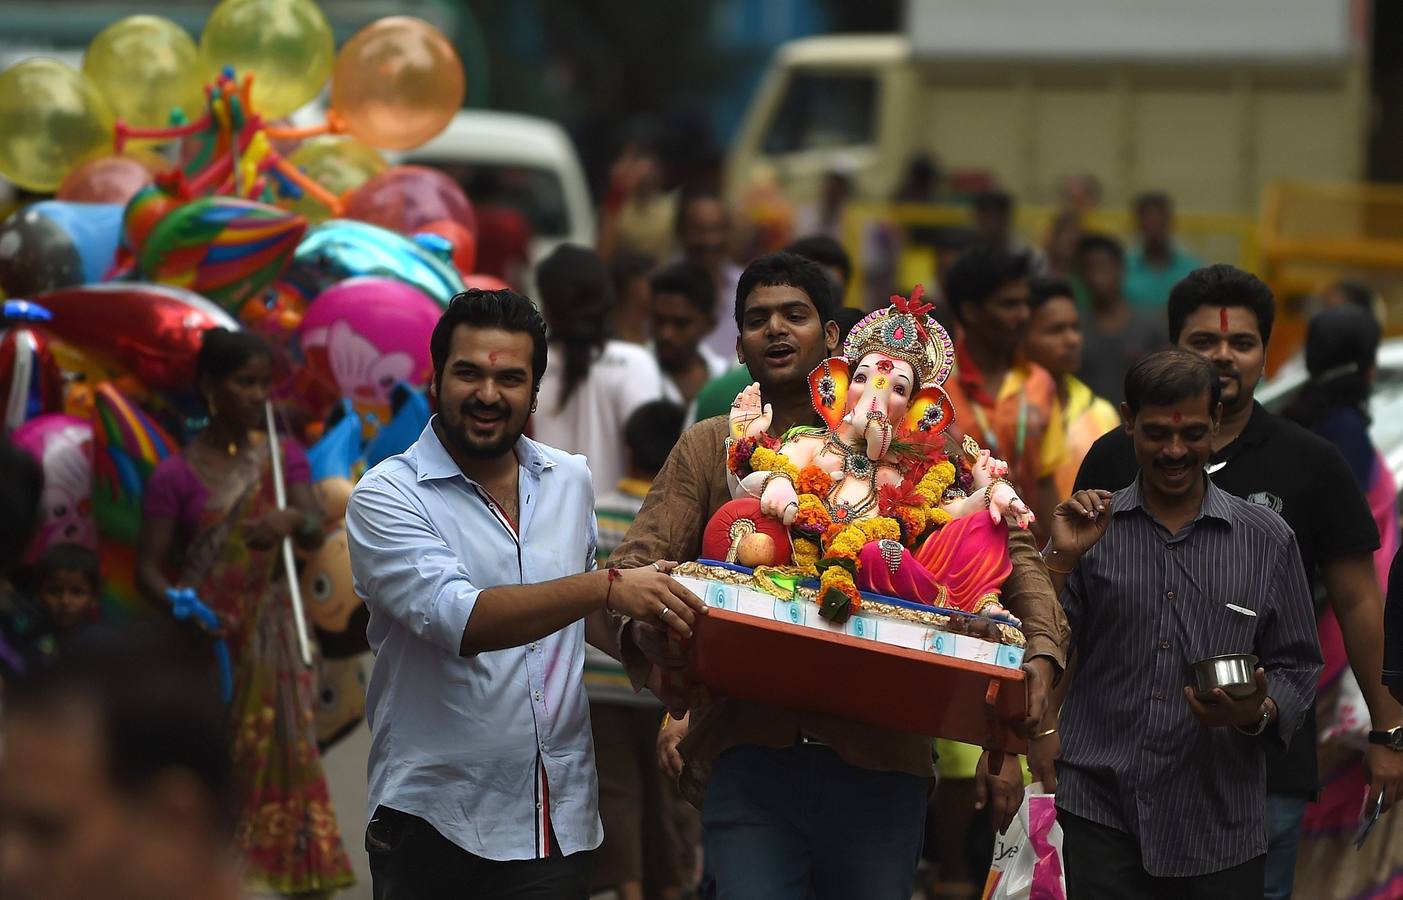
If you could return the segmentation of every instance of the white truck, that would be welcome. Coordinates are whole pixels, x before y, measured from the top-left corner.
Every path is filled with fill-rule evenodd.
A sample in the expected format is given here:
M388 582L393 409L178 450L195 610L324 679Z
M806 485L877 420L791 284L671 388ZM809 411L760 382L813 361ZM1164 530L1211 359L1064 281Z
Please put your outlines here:
M768 163L791 198L801 202L816 198L824 172L840 167L854 176L860 199L887 200L913 155L929 153L946 171L982 174L1028 204L1052 204L1062 176L1091 172L1101 181L1106 205L1121 206L1141 190L1167 190L1181 209L1255 215L1265 185L1274 179L1355 180L1363 174L1368 106L1368 4L1343 0L908 0L904 34L819 37L782 45L752 101L728 160L727 194L741 197L757 164Z

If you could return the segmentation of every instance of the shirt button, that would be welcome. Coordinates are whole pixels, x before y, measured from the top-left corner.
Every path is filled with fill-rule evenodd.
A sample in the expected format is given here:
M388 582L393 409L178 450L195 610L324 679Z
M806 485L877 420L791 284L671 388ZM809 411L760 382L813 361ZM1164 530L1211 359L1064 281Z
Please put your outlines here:
M1163 692L1159 691L1155 691L1152 695L1153 699L1158 700L1163 700L1165 696Z
M540 701L541 699L541 692L537 690L534 694L534 697L536 701Z
M1159 645L1161 649L1166 650L1170 649L1170 642L1167 640L1162 640Z
M533 642L529 644L529 649L534 653L537 649L537 643Z
M546 748L544 741L540 741L539 746L540 750L544 751Z
M1174 591L1168 591L1166 594L1166 598L1171 601L1176 600L1176 595Z
M542 808L542 803L538 801L535 805L536 809L539 810Z

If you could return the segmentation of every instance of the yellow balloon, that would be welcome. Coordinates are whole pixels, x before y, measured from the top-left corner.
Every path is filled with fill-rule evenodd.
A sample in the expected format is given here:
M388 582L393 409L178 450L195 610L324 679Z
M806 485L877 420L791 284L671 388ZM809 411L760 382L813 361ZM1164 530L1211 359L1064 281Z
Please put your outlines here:
M201 37L200 51L211 73L217 74L226 66L232 66L240 83L248 73L254 76L251 100L254 112L269 120L287 115L314 98L326 82L334 60L334 41L330 25L313 0L223 0L210 15Z
M100 32L89 45L83 60L83 71L100 90L117 116L134 127L157 128L169 125L173 110L180 110L188 120L197 119L205 106L203 88L208 71L192 38L176 23L158 16L134 15L117 21Z
M348 135L325 135L306 140L288 157L289 162L299 167L306 175L336 196L359 187L376 174L388 167L388 163L377 150ZM305 195L297 200L279 201L278 205L301 214L314 224L330 217L330 211L318 201Z
M0 175L33 192L56 191L73 165L89 155L113 145L113 114L98 90L83 73L54 59L36 58L19 63L0 74Z

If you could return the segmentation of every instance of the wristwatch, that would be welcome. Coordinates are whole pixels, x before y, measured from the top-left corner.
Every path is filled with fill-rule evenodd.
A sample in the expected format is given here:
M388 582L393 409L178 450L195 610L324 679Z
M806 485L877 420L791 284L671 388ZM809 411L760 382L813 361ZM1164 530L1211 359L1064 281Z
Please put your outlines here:
M1265 731L1271 720L1272 708L1274 702L1269 697L1263 701L1261 707L1261 718L1253 728L1245 728L1241 726L1236 726L1238 731L1249 736L1259 736Z
M1403 752L1403 726L1397 726L1386 730L1370 730L1367 740L1371 743L1387 747L1392 750Z

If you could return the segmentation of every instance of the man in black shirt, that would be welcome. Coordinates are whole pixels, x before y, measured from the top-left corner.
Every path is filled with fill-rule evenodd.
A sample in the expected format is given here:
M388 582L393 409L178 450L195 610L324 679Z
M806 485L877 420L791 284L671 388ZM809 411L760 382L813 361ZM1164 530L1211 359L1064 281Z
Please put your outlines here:
M1308 582L1314 590L1318 576L1340 624L1351 665L1367 701L1374 730L1381 731L1403 725L1403 711L1383 686L1382 603L1371 556L1380 541L1370 510L1343 458L1330 443L1291 422L1268 412L1252 399L1262 374L1274 313L1274 299L1268 287L1254 276L1223 264L1195 270L1173 288L1168 305L1170 342L1208 358L1219 374L1224 412L1207 471L1218 488L1278 512L1295 533ZM1290 898L1302 817L1317 789L1316 732L1313 710L1285 753L1268 767L1268 851L1265 899ZM1134 481L1137 470L1130 433L1117 428L1092 445L1078 473L1075 489L1119 490ZM1384 790L1384 804L1392 803L1403 782L1403 754L1372 742L1365 757L1372 797Z

